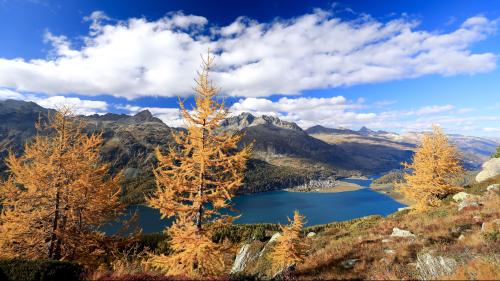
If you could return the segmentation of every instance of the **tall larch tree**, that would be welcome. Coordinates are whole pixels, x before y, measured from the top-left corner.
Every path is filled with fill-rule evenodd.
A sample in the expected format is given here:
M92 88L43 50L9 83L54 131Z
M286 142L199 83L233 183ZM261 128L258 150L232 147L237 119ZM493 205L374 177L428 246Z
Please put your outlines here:
M296 210L294 213L293 219L289 219L289 225L281 227L282 231L282 235L277 239L276 243L277 243L271 252L271 258L274 269L279 270L285 269L303 262L308 245L306 244L301 236L305 221L305 217Z
M398 185L399 190L406 196L415 202L415 209L419 210L423 210L431 206L438 206L442 198L461 189L453 184L464 172L460 158L460 154L458 150L454 145L450 144L447 137L443 132L441 128L437 126L433 126L433 132L424 135L414 155L411 163L403 163L404 167L407 171L404 175L405 182Z
M220 132L220 122L229 114L223 103L217 101L218 90L213 86L208 76L212 66L214 57L209 53L206 58L202 58L202 69L197 75L195 91L195 106L191 112L180 100L181 111L187 127L187 133L174 134L174 139L177 145L169 148L168 153L164 154L157 147L156 154L159 163L154 172L157 188L156 194L147 200L150 206L159 210L163 218L176 218L172 226L166 230L172 238L171 245L174 252L170 255L153 255L146 261L147 265L161 270L167 275L183 275L193 277L203 277L216 275L224 271L223 253L220 245L212 242L211 237L216 228L232 222L234 217L222 214L221 210L231 209L230 201L238 187L242 185L247 160L251 152L251 144L239 150L237 144L243 135Z
M46 122L37 123L38 133L31 142L25 145L24 154L18 157L11 153L6 160L10 175L8 179L0 184L0 203L2 207L0 215L0 256L9 258L48 259L66 259L83 261L95 258L101 251L99 244L104 234L97 229L105 223L119 215L123 209L119 199L121 189L119 183L120 176L112 177L108 175L108 165L100 163L99 149L102 143L101 134L88 135L82 131L85 124L72 115L70 109L64 108L54 113L50 113Z

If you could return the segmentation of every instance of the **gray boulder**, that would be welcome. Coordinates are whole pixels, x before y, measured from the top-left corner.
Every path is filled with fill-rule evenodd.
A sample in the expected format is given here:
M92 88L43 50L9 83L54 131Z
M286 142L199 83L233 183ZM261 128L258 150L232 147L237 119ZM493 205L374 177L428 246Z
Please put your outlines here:
M498 175L500 175L500 158L493 158L482 164L482 170L476 177L476 181L480 183L481 182L485 181Z
M444 275L452 273L454 271L458 263L454 259L440 256L434 256L429 253L426 253L417 255L416 269L417 269L419 280L432 280L440 277Z
M487 191L499 191L500 189L500 184L492 184L493 185L489 185L487 188Z
M471 195L465 192L460 192L456 194L452 197L455 202L460 202L464 200Z
M466 208L479 208L481 207L481 203L477 201L473 200L462 200L458 205L458 211L461 211Z
M252 241L254 242L244 244L240 249L236 257L230 272L232 274L237 274L246 271L248 265L256 261L259 257L259 255L264 245L264 244L259 241Z
M384 249L384 253L391 255L392 255L396 253L395 250L391 249Z
M353 268L356 263L357 263L358 259L349 259L341 262L341 266L345 269L349 269Z
M274 242L282 236L281 233L278 232L274 234L273 235L270 239L269 242L270 243Z
M245 268L246 265L250 259L249 251L250 247L250 244L244 244L240 249L236 257L231 270L230 273L232 274L242 272Z
M293 264L286 266L277 270L273 275L271 278L271 280L289 280L291 279L291 275L293 272L295 268L295 265Z
M316 233L314 232L309 232L307 235L308 238L315 237L316 235Z
M409 231L400 229L396 227L394 228L393 229L393 233L392 231L391 237L405 237L403 238L410 237L415 237L415 235Z

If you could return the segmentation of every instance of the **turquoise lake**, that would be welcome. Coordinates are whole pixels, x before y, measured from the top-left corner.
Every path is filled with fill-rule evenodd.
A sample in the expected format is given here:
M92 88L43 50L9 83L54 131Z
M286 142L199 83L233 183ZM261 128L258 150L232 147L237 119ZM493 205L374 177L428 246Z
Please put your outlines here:
M284 224L288 222L287 217L291 216L294 210L298 210L306 216L307 226L330 223L331 222L348 220L369 215L381 215L385 216L394 212L405 205L399 203L388 196L374 191L368 188L358 190L335 193L301 192L274 191L238 196L233 199L234 207L239 210L241 217L234 223L279 223ZM140 212L138 223L145 233L161 232L170 222L161 219L158 211L142 205L135 205L127 208L127 216L136 211ZM355 183L368 187L372 180L354 179L343 179L347 181ZM113 232L118 226L114 225L105 228L105 232Z

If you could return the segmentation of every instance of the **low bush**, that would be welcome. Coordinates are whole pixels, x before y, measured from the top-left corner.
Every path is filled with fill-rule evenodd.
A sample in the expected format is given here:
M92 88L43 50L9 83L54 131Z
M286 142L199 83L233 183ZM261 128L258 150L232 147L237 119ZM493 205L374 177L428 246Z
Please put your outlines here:
M142 234L139 239L136 243L136 246L140 252L141 251L147 249L148 251L152 251L157 254L167 254L167 255L171 253L170 242L170 236L165 233L151 233L149 234Z
M63 280L84 280L84 270L82 266L76 263L72 262L48 260L28 260L12 259L10 260L0 260L0 280L11 281L27 281L34 280L32 281Z

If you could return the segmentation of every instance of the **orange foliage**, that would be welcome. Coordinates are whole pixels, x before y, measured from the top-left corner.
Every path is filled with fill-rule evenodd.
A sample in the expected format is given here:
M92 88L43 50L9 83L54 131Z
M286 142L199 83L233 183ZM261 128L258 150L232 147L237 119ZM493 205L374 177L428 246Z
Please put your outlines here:
M404 175L405 183L399 185L399 189L409 198L416 202L416 209L421 210L425 209L430 206L435 206L439 205L440 199L461 189L453 185L454 180L463 174L464 170L461 164L459 152L456 147L450 144L447 137L439 127L434 126L431 134L424 135L421 142L416 151L411 164L403 163L404 167L410 172Z
M86 135L82 131L84 124L73 117L67 108L49 115L48 124L36 124L39 131L32 142L24 147L24 155L17 157L11 153L6 160L11 176L4 182L0 183L0 199L3 207L0 217L0 257L19 257L33 259L45 258L56 259L89 259L101 253L98 244L104 234L96 230L99 226L119 215L123 207L119 202L120 189L119 176L112 178L107 174L108 166L100 163L99 150L103 140L99 134ZM44 136L39 132L47 132Z
M187 134L182 133L173 136L179 148L170 148L166 155L155 149L159 164L154 171L157 187L156 195L148 200L149 205L160 210L162 218L176 217L175 221L168 231L172 239L172 248L174 253L168 256L151 256L146 264L163 271L168 275L185 275L193 277L215 275L224 270L221 246L211 241L213 228L232 222L234 217L221 214L220 210L230 208L230 201L235 191L242 183L247 160L251 152L251 146L247 146L238 152L237 145L242 135L219 132L220 122L229 114L223 104L216 101L217 90L207 78L214 58L209 55L203 60L202 71L198 73L195 102L196 106L192 112L186 109L183 102L179 102L187 127Z
M301 215L295 210L293 220L289 220L290 224L288 226L282 227L282 236L278 238L277 243L272 252L271 256L275 269L282 269L292 265L296 265L303 262L305 253L307 246L303 241L301 234L305 217Z

